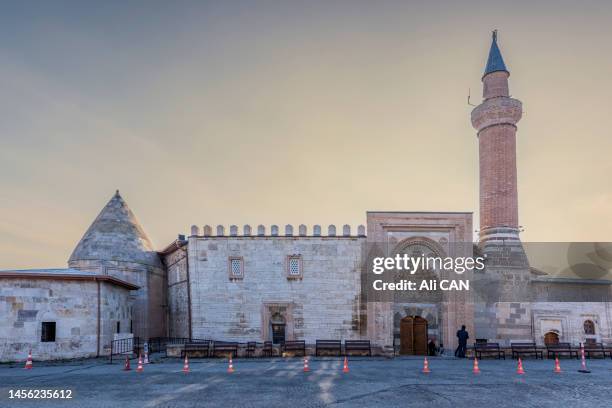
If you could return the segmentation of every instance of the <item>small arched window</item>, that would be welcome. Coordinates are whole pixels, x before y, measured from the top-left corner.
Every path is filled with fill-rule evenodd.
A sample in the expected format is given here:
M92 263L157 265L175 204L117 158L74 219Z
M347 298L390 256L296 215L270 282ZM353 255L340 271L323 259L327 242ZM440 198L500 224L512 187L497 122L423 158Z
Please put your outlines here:
M590 320L586 320L584 323L584 333L587 335L595 335L595 327L594 322Z

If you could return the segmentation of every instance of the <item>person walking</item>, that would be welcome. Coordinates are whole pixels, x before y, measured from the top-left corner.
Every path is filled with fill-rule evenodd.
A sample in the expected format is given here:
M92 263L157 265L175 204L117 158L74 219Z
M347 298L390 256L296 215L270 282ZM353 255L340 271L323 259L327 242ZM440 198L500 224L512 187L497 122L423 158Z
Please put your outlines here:
M458 345L458 346L455 352L455 356L461 358L465 358L465 355L467 347L467 340L469 339L469 335L467 331L465 330L467 326L463 325L462 324L461 329L462 330L457 331Z

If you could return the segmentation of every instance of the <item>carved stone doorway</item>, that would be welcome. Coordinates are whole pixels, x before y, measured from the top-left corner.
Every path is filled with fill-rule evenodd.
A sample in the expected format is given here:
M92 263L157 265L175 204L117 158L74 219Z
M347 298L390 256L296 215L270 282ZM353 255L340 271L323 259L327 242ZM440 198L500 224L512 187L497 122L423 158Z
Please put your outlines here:
M280 344L285 341L290 341L295 340L293 310L294 304L290 302L271 301L262 303L262 332L261 341L271 341L275 344Z

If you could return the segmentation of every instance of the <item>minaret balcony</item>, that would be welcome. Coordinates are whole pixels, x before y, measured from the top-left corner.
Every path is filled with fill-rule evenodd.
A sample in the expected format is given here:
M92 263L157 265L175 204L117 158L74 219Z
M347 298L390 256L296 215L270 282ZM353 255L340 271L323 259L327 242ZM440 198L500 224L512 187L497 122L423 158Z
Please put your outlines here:
M510 125L514 125L522 118L522 104L519 100L507 97L497 97L488 99L474 109L471 114L471 119L473 127L480 132L482 130L490 126L506 124Z

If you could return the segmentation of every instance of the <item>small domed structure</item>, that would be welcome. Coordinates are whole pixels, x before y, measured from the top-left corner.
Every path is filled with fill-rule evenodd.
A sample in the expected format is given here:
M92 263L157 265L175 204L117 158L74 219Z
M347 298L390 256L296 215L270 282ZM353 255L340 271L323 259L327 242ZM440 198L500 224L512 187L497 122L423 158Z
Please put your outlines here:
M159 256L137 219L117 190L114 195L98 215L77 245L69 259L68 263L70 268L112 276L140 287L131 303L133 310L132 333L136 336L143 338L156 337L165 335L165 311L163 307L166 295L163 290L165 272Z

